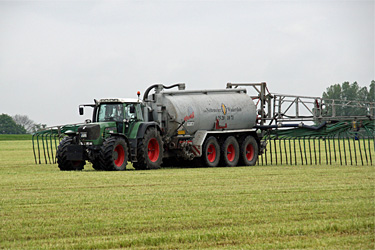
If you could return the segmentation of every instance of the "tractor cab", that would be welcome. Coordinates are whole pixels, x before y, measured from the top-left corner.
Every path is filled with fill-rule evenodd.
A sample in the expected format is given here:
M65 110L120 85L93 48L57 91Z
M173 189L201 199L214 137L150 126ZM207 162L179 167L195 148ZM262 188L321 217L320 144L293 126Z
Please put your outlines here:
M95 104L85 104L79 106L79 111L80 115L84 115L84 107L89 106L94 108L92 120L86 120L86 123L98 123L105 127L111 126L114 122L116 125L116 133L126 134L127 136L129 129L133 123L143 121L141 105L140 100L136 99L112 98L110 99L100 99L99 101L95 100Z
M143 118L141 108L141 103L136 99L102 99L96 103L96 105L93 116L93 122L103 123L108 122L115 122L116 124L117 133L128 134L132 126L136 122L143 121Z

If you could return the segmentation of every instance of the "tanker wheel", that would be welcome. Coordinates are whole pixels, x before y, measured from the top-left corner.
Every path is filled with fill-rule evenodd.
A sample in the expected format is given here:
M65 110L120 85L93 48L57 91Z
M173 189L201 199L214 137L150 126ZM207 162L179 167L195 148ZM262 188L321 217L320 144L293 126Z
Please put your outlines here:
M145 133L144 138L140 141L138 145L137 158L137 162L134 162L133 165L134 168L139 170L144 169L157 169L161 166L163 158L163 144L161 136L158 130L154 128L149 128Z
M221 151L222 157L222 165L225 166L230 166L228 167L236 166L239 160L239 145L236 138L233 136L228 136L222 145Z
M103 170L112 171L121 171L125 170L128 160L128 147L126 142L123 138L119 137L108 137L103 143L100 153L100 164Z
M61 171L67 171L80 170L84 169L85 161L77 161L67 160L67 147L72 144L73 144L73 138L69 137L66 137L61 140L57 150L56 155L58 166L59 167Z
M202 154L203 162L204 164L209 167L214 167L218 166L220 159L220 147L216 138L212 136L205 141L203 148L203 156Z
M258 158L258 154L259 150L258 144L254 137L249 135L242 141L240 151L240 164L244 166L251 166L255 165Z

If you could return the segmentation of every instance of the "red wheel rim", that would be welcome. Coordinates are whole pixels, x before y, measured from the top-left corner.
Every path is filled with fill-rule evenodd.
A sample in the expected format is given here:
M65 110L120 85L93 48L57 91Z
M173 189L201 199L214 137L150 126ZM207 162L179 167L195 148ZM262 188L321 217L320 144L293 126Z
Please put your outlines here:
M160 149L158 141L154 138L153 138L149 141L148 146L148 155L149 159L151 162L155 162L157 161L159 157Z
M121 146L123 145L117 145L115 149L115 151L117 154L117 158L115 159L114 160L115 165L119 167L123 165L125 158L125 152L123 147Z
M234 144L230 144L229 146L228 144L227 151L227 157L228 161L232 162L235 158L235 149L233 145Z
M214 162L216 158L216 149L214 145L212 144L211 143L208 147L207 152L207 158L209 162Z
M254 155L254 150L253 145L249 144L246 146L246 157L248 161L251 161L253 159Z

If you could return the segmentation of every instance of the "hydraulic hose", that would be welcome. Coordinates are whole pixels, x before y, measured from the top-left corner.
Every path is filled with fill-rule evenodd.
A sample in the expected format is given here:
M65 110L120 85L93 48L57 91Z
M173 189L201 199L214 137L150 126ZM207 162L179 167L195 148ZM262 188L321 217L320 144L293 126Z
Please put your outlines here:
M143 97L143 101L146 101L150 91L155 88L161 86L165 89L170 89L175 87L179 87L180 84L178 83L179 84L175 84L168 86L163 85L159 84L155 84L146 89L146 90Z

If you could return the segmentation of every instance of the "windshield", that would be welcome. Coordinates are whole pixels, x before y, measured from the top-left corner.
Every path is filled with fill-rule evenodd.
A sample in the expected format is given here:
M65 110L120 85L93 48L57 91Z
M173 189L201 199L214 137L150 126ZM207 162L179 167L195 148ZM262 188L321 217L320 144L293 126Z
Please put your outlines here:
M143 120L142 115L141 108L139 104L128 103L124 105L124 103L104 103L99 106L97 121L99 122L114 121L119 122L123 122L131 120Z
M119 103L115 104L112 103L108 104L101 104L99 108L98 116L98 120L99 122L110 121L114 121L123 122L124 118L124 115L123 104Z

